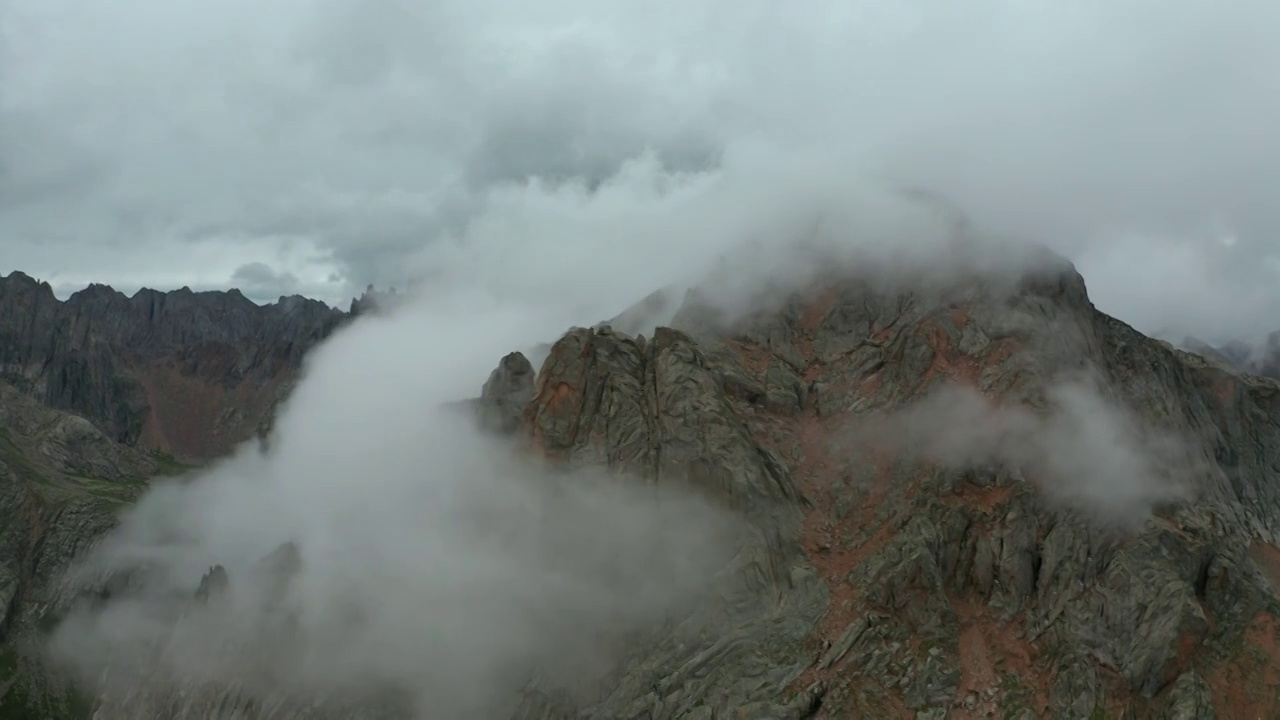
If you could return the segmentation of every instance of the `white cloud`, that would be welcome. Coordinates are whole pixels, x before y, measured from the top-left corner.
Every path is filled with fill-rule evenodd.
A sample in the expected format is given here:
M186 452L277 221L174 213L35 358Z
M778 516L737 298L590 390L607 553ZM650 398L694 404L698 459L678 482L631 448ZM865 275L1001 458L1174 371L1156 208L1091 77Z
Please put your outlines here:
M1243 248L1239 242L1226 243L1207 231L1203 233L1155 235L1117 232L1084 249L1077 257L1078 267L1087 280L1093 302L1143 331L1179 343L1191 334L1206 342L1221 344L1235 339L1253 343L1280 326L1280 247Z

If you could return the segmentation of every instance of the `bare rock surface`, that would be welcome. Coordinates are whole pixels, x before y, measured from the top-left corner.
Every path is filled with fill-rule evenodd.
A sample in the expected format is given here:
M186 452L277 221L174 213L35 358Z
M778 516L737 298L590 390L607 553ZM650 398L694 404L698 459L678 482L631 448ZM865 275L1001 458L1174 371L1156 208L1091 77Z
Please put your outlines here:
M294 296L260 307L236 291L211 292L139 290L132 298L103 285L93 285L60 302L49 286L17 271L0 279L0 379L50 407L64 410L89 420L111 440L167 453L185 461L206 461L224 454L239 443L266 431L275 409L298 376L304 355L349 316L316 301Z
M1092 307L1079 274L1064 265L995 291L982 283L960 283L933 293L890 292L853 279L830 278L755 314L727 322L693 294L672 324L646 340L601 329L572 331L556 344L543 367L520 433L557 463L604 465L649 481L694 483L740 510L762 532L744 576L756 580L740 606L765 597L781 611L770 619L753 618L722 638L662 640L624 670L618 686L596 704L557 708L545 694L521 717L1081 717L1270 717L1280 712L1274 571L1280 505L1276 493L1277 385L1212 364L1149 339ZM1118 417L1114 430L1136 433L1129 451L1095 444L1086 435ZM957 386L974 392L948 404L935 400ZM920 406L931 408L925 422L909 419ZM682 671L700 667L695 684ZM1114 450L1114 458L1079 457Z

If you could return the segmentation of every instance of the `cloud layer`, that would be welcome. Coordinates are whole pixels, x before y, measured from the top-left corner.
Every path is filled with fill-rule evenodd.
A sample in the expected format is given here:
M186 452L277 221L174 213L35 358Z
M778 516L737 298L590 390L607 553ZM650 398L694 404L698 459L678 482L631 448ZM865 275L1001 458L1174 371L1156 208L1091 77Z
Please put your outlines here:
M136 570L134 585L91 612L75 612L59 626L51 644L56 657L98 682L107 668L107 693L119 696L175 680L197 704L202 686L242 687L258 698L300 692L308 703L327 694L399 692L427 716L496 717L536 668L554 682L582 686L613 666L626 633L696 602L737 549L740 526L723 510L672 487L621 482L600 472L569 475L541 470L493 439L479 435L449 402L478 392L477 376L529 329L519 304L495 305L472 297L468 315L440 303L401 306L391 317L365 317L315 351L308 373L277 422L269 453L250 446L190 482L159 484L125 515L122 526L76 568L73 579ZM285 542L299 549L299 573L284 590L257 565ZM229 592L206 607L192 604L198 581L216 563L228 568Z
M673 10L634 0L558 0L532 8L509 0L444 0L426 5L400 0L289 0L266 7L245 2L140 2L108 7L85 0L7 0L0 8L0 234L9 261L67 291L92 280L161 287L247 285L258 299L296 291L343 302L367 283L403 284L424 246L461 237L482 257L486 248L469 238L496 217L549 258L584 251L522 218L566 184L591 190L638 158L650 156L668 186L696 185L749 155L761 162L747 170L769 179L777 170L753 150L842 157L845 172L931 188L951 198L986 225L1046 241L1079 262L1102 306L1152 332L1240 335L1265 330L1279 309L1273 254L1280 218L1270 198L1280 149L1276 140L1279 49L1266 33L1280 18L1275 4L1248 0L1224 6L1199 0L1052 3L981 0L961 7L933 0L812 4L784 9L761 1L702 0ZM615 219L596 218L611 233L637 224L661 235L664 205L644 186ZM611 244L588 249L607 265Z

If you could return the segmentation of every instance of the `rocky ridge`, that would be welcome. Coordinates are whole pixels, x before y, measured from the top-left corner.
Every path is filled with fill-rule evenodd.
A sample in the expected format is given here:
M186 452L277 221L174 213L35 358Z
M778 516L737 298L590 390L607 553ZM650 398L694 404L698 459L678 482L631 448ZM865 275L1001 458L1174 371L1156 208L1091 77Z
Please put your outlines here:
M607 678L583 691L535 677L519 694L512 715L519 720L586 718L1072 718L1250 718L1280 716L1280 466L1280 386L1148 338L1094 308L1075 269L1058 263L1005 286L976 281L909 290L833 274L744 317L726 318L694 291L669 323L646 336L602 327L573 329L553 344L539 372L518 352L504 357L474 404L481 425L561 468L603 467L633 482L685 484L719 500L749 522L738 555L715 579L715 600L638 639ZM1056 494L1051 482L1081 480L1043 458L1042 437L1013 436L1018 451L955 456L937 452L939 441L955 435L983 440L973 429L1013 411L1023 420L1054 416L1071 399L1054 390L1070 380L1126 414L1147 436L1176 438L1157 473L1165 484L1133 522L1103 524L1097 511ZM104 697L98 717L402 718L403 707L299 696L275 689L153 687L120 703ZM942 414L943 424L901 426L905 414L956 386L981 399L983 412ZM215 569L192 595L208 598L225 574ZM1048 431L1069 434L1081 429L1057 423ZM1067 465L1080 476L1099 466Z
M256 434L265 435L277 404L287 395L297 377L305 354L347 319L348 314L299 296L283 297L273 304L260 307L236 291L210 292L140 290L130 298L104 285L93 285L60 302L49 286L17 271L0 279L0 379L47 406L83 416L114 441L168 454L185 461L205 461L221 455ZM373 304L367 297L360 308Z
M140 291L131 297L96 284L59 302L49 285L15 271L0 282L0 717L83 717L91 698L78 697L60 675L46 667L39 648L42 634L56 624L68 601L57 581L73 561L117 523L119 512L133 502L156 476L184 473L190 465L220 457L243 441L268 434L276 409L297 380L306 353L352 316L378 310L383 296L374 290L363 295L347 314L302 297L283 297L273 305L257 306L238 292Z

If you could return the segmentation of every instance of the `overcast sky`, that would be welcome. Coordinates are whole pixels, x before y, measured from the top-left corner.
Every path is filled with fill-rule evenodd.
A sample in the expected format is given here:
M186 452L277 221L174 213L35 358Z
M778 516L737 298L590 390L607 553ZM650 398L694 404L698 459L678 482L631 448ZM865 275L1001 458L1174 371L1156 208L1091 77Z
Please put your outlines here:
M1280 5L1270 0L967 0L829 1L657 0L130 0L0 0L0 274L19 268L51 282L61 295L96 280L122 289L238 286L257 300L298 292L343 304L367 283L402 284L410 273L455 271L433 247L471 248L473 266L503 246L471 239L479 223L555 254L592 250L530 229L529 213L571 213L630 162L647 156L648 179L611 226L606 208L593 209L593 228L608 234L665 209L651 195L714 179L729 164L768 175L767 157L823 152L849 159L849 171L933 188L993 228L1042 240L1076 260L1098 305L1147 331L1234 337L1280 326L1280 45Z

